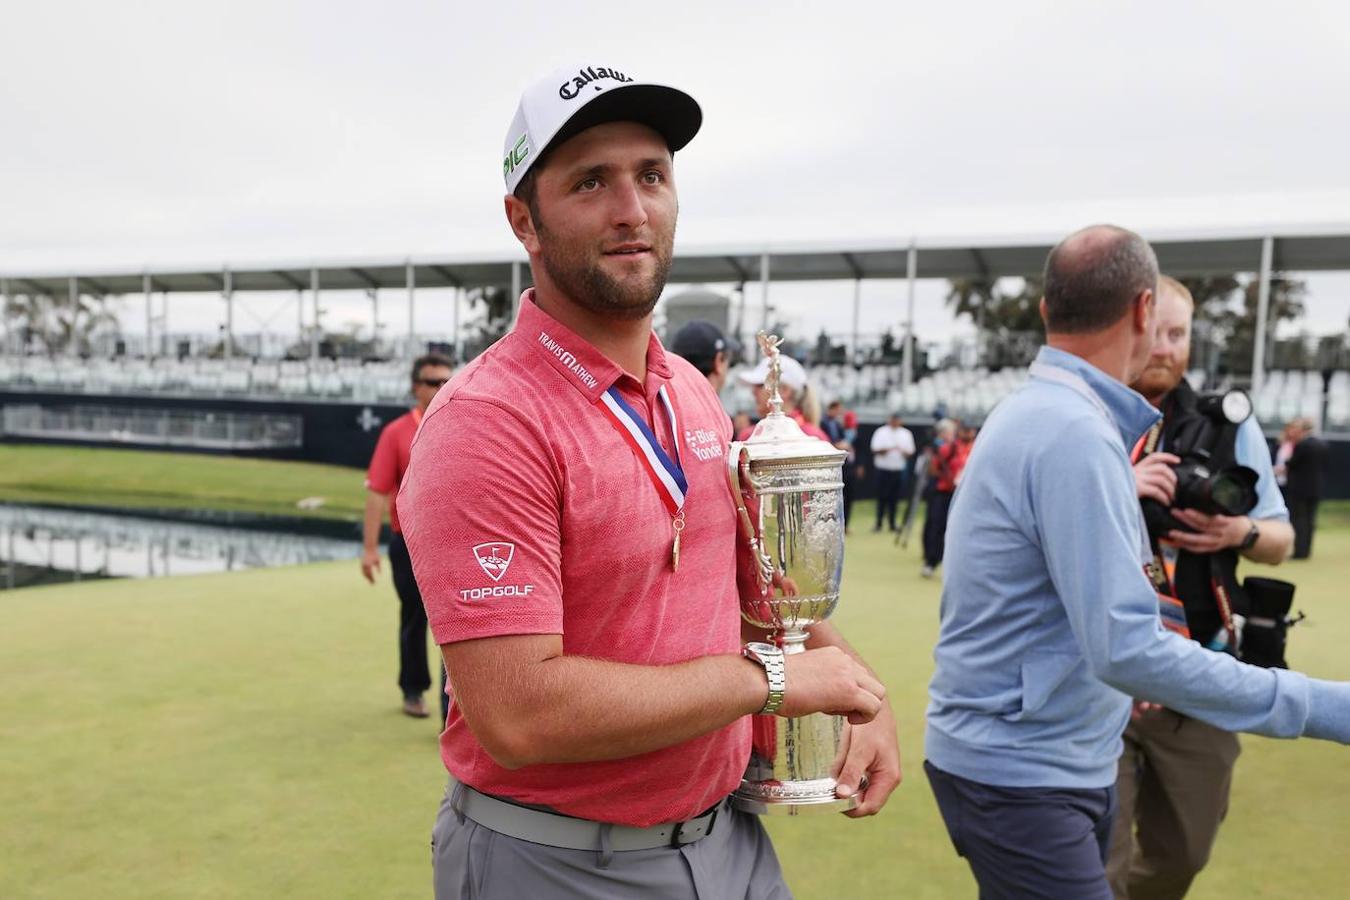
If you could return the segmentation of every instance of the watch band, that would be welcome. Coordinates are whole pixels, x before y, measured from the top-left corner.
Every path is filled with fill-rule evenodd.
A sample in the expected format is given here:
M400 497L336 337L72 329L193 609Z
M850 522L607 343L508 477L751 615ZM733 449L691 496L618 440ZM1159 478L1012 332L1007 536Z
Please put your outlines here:
M1240 551L1246 551L1252 548L1260 537L1260 530L1258 522L1252 519L1250 529L1237 549Z
M774 645L760 642L751 642L742 647L742 655L764 667L768 685L768 694L765 704L758 712L762 715L774 714L780 709L784 701L786 690L786 675L784 654L782 649Z

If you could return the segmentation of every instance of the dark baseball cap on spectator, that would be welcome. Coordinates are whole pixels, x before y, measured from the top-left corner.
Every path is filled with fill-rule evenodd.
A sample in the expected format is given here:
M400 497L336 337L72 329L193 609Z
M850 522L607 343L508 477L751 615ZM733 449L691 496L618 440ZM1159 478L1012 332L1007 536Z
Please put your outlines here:
M681 327L672 340L670 349L676 354L691 362L702 371L705 366L710 369L717 352L724 352L730 355L737 347L736 342L726 337L716 325L704 320L693 320Z

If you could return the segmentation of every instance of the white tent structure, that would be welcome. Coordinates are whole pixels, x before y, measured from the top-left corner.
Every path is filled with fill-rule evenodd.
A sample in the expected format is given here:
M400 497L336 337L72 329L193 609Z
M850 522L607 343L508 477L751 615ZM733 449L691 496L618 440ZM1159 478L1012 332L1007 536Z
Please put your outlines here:
M405 290L409 313L409 336L413 336L417 288L451 288L461 291L478 286L509 285L516 297L530 275L524 258L437 257L326 262L205 266L117 272L0 273L0 295L82 296L144 295L146 307L147 346L151 346L151 296L156 293L218 293L226 299L225 351L228 356L233 348L233 295L250 291L296 291L300 326L305 327L306 293L313 322L318 323L324 290L362 290L372 295L377 322L379 290ZM909 280L907 323L913 325L914 281L930 278L1025 276L1038 273L1057 237L1042 236L1022 239L970 239L916 238L891 242L799 244L681 249L670 272L671 283L759 283L761 321L767 323L772 281L854 280L853 343L857 348L860 290L862 279L905 279ZM1253 393L1260 393L1265 377L1265 336L1271 272L1350 270L1350 225L1147 234L1164 271L1180 276L1256 272L1260 284L1252 384ZM318 328L312 328L311 354L318 356ZM908 358L901 372L907 383L912 367ZM913 342L905 341L907 356Z

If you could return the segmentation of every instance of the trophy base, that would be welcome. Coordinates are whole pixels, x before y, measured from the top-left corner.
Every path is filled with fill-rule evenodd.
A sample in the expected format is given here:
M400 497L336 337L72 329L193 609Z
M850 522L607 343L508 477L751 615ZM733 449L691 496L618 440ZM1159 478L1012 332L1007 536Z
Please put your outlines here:
M837 782L832 778L811 781L783 783L743 781L741 785L732 795L732 805L740 811L758 815L790 816L831 812L842 812L857 807L857 797L839 798L835 792Z

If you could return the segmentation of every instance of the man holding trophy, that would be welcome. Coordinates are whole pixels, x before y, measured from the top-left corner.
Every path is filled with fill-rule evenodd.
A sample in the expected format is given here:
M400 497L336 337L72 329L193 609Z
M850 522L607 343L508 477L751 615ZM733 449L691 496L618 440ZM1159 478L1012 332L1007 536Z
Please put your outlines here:
M837 600L843 529L826 463L792 435L758 432L728 456L729 422L715 394L694 367L666 352L651 330L651 316L670 266L677 207L672 158L698 132L702 111L689 95L609 66L587 64L560 71L527 88L507 136L504 163L507 220L529 254L535 286L522 296L516 327L445 386L423 420L399 502L415 574L449 673L454 702L440 746L451 780L432 835L436 896L788 897L771 844L752 812L847 808L850 816L875 814L900 780L895 727L883 687L824 618ZM782 742L788 733L814 741L808 759ZM804 462L801 486L792 484L793 452Z

